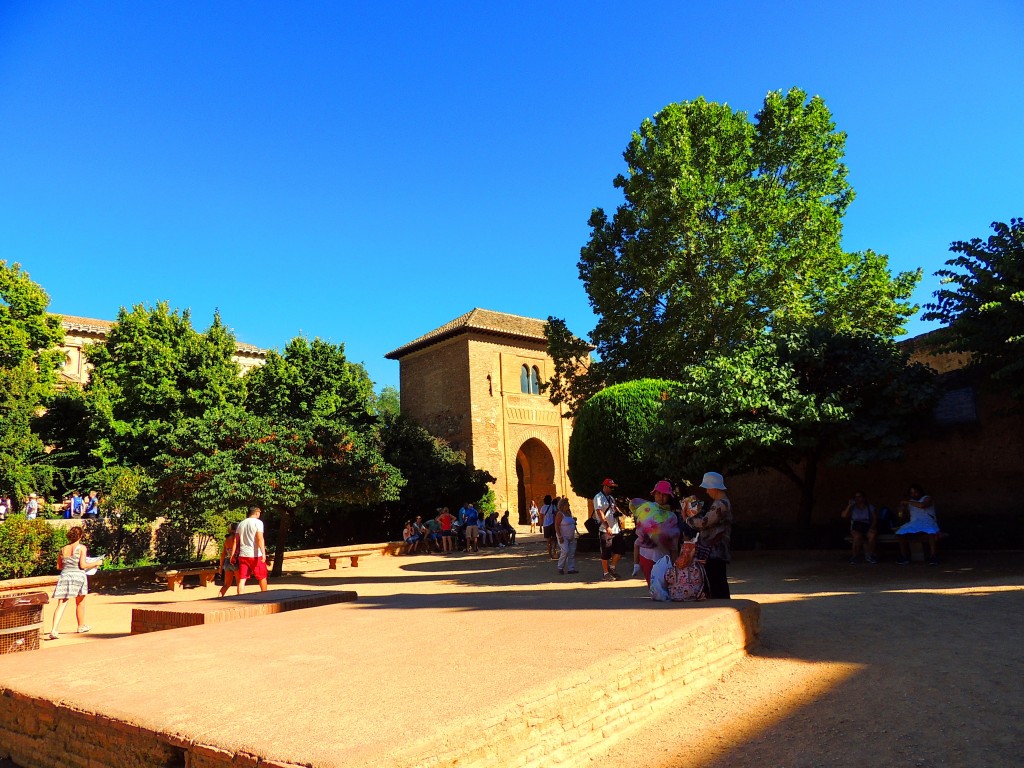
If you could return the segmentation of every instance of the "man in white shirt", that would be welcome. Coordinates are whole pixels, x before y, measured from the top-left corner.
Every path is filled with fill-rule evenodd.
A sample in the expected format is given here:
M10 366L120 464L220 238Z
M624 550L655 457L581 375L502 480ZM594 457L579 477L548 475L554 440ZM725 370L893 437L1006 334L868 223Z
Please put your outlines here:
M259 581L260 591L267 591L267 579L268 573L265 561L264 523L260 520L261 511L259 507L254 506L249 508L249 516L238 524L231 554L231 562L238 565L237 593L242 594L247 579L251 576Z
M594 513L593 517L599 524L599 538L603 576L604 580L613 580L618 579L617 566L625 549L624 542L613 495L616 484L612 478L606 478L603 483L602 490L595 496L593 501Z

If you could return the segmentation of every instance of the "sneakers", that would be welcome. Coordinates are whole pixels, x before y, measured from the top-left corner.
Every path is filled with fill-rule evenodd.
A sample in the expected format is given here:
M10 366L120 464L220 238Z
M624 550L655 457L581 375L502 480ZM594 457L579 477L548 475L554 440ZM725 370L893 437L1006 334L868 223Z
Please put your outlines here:
M869 564L878 564L878 559L872 555L868 555L867 557L866 555L866 562Z
M611 572L605 572L602 577L605 581L610 581L615 580L615 578L612 574Z
M557 571L559 575L564 575L564 570L560 568Z
M933 557L929 557L927 563L931 566L936 566L938 565L938 561L937 557L931 556Z
M578 570L573 569L568 571L569 574L577 574L578 572Z
M854 565L858 563L859 562L857 557L851 557L849 561L849 564Z
M90 632L92 628L88 625L83 625L78 628L77 633L82 634Z
M621 578L620 577L616 570L610 568L609 572L613 579L614 580L618 580Z
M896 560L896 565L908 565L910 564L910 560L908 558L900 557Z

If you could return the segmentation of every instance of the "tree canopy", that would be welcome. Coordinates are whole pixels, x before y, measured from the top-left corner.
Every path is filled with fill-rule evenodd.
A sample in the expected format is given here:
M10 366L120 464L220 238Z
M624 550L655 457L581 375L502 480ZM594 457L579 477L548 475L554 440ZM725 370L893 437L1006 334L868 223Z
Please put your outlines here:
M945 333L939 335L939 346L944 349L970 353L977 364L988 368L996 379L1006 383L1017 398L1024 399L1024 219L1016 218L1009 223L993 222L994 234L984 241L979 238L951 243L950 251L959 254L945 263L948 268L937 271L943 286L935 292L935 302L927 304L924 319L939 321L945 325Z
M843 161L846 135L837 129L823 99L796 89L769 93L752 122L745 113L704 99L672 104L641 124L624 153L628 171L613 180L626 198L611 218L599 207L590 216L591 237L580 253L579 273L599 321L590 336L600 360L582 368L584 347L573 343L563 322L549 318L548 337L557 368L550 387L551 399L576 409L602 385L644 377L674 377L678 371L709 356L725 354L757 340L767 331L786 332L814 326L839 331L866 331L888 337L902 332L905 320L917 309L906 301L920 277L920 271L890 275L886 256L870 251L847 253L841 247L842 218L854 196Z
M797 518L798 527L806 530L810 523L818 465L826 460L836 464L862 464L901 457L904 444L915 434L914 426L934 401L936 390L932 371L922 364L909 364L907 356L893 341L868 333L854 334L815 329L777 336L685 369L664 410L665 422L651 437L663 472L681 472L696 478L709 469L729 474L776 469L798 485L802 498Z
M31 491L44 492L50 489L52 467L45 462L44 444L31 429L37 413L53 394L58 372L64 357L58 346L64 339L59 317L48 314L49 296L19 265L0 261L0 492L11 494L14 500L24 500Z

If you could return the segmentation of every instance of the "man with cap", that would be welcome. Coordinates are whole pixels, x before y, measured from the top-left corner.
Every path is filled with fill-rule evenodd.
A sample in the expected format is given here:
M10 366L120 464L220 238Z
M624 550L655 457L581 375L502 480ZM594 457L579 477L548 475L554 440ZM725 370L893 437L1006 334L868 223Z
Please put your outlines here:
M698 558L704 556L707 579L708 595L709 599L730 599L730 593L726 574L727 566L731 559L730 547L731 529L733 518L731 503L727 495L723 476L716 472L705 472L700 488L705 489L712 500L711 508L704 514L691 514L686 521L690 527L700 532L700 537L697 548Z
M593 506L594 510L592 518L597 524L600 547L600 555L604 580L616 580L620 577L617 572L617 565L624 551L624 538L619 522L619 517L612 494L616 484L612 478L606 478L603 482L601 491L593 498Z

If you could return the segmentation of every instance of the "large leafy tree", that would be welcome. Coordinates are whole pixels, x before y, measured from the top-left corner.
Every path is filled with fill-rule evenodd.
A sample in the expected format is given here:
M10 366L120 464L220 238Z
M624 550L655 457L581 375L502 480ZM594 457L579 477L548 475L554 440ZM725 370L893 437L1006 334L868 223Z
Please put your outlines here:
M209 411L240 405L244 390L239 368L232 358L236 350L235 339L216 313L208 330L200 333L193 328L189 311L171 310L166 302L161 302L151 308L138 304L130 311L122 308L105 344L91 347L86 353L94 368L85 392L92 412L95 436L99 443L97 450L106 463L151 467L156 457L167 448L166 440L182 420L200 418Z
M46 313L50 297L17 263L9 264L0 260L0 492L9 493L16 499L24 499L30 491L49 490L52 469L44 462L44 444L32 430L32 423L49 397L53 395L59 369L63 361L63 354L58 347L64 338L60 318Z
M641 124L624 153L628 171L613 181L626 198L611 217L597 208L590 217L591 237L580 253L579 271L598 321L590 336L600 360L587 367L584 345L574 343L564 324L550 318L548 335L557 375L552 378L551 397L575 410L602 385L643 377L668 377L710 355L726 354L759 339L767 330L786 331L815 326L839 331L864 330L887 336L898 334L914 308L906 302L921 273L890 274L886 257L871 251L850 254L841 248L842 218L853 197L843 159L846 134L837 130L824 100L796 89L769 93L752 122L745 113L704 99L672 104Z
M935 302L927 304L924 319L938 321L947 326L938 336L940 348L970 353L977 364L988 369L996 379L1005 382L1017 398L1024 399L1024 219L1016 218L1009 223L993 222L994 234L984 241L979 238L952 243L950 251L958 255L946 262L948 268L937 271L943 285L935 294Z
M293 462L281 461L275 476L268 476L264 503L280 516L274 573L279 574L283 566L283 552L290 528L298 516L314 514L326 505L368 505L397 498L405 482L398 470L384 458L372 384L363 366L347 361L343 345L333 345L317 338L311 342L301 337L292 340L281 354L270 352L265 365L248 373L246 407L250 416L261 420L276 438L270 442L295 455ZM292 481L297 475L301 477L301 492L286 495L273 485Z
M839 333L826 329L812 329L777 336L685 369L665 408L665 423L652 440L665 472L680 472L695 477L710 469L730 474L776 469L796 484L801 498L795 523L805 532L810 525L818 467L823 460L838 464L866 464L874 461L898 459L924 413L934 401L936 390L932 371L922 364L909 364L906 353L889 339L869 333Z

